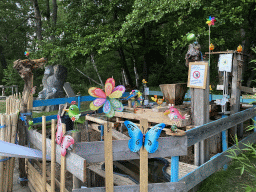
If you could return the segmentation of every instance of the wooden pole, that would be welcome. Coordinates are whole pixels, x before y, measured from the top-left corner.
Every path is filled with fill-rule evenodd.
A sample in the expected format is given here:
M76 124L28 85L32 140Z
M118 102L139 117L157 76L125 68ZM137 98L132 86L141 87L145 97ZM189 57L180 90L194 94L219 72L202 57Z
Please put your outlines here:
M16 114L11 114L11 124L12 128L11 137L11 143L15 143L17 130L18 115L15 113ZM15 163L15 158L11 158L10 161L10 172L9 176L8 191L10 191L11 192L13 187L13 175Z
M27 109L28 111L32 111L33 105L33 95L30 89L30 94L29 95ZM33 86L33 76L32 74L31 88L32 90Z
M51 192L55 192L55 174L56 158L56 151L55 134L55 121L56 120L52 119L51 126Z
M46 117L44 116L42 116L42 153L43 157L42 164L42 188L43 192L46 192Z
M5 136L6 128L2 126L4 126L6 125L5 119L6 121L5 117L6 119L6 115L2 114L4 115L0 114L0 119L2 128L0 130L0 140L4 141L5 140ZM4 175L4 162L0 162L0 191L3 191L3 187ZM0 160L5 158L6 157L0 156Z
M9 186L8 182L10 171L10 160L7 160L6 163L5 172L4 176L5 174L4 181L4 192L7 192L8 190L8 184ZM11 141L11 116L9 115L7 115L7 123L6 121L7 128L6 137L6 141L9 142Z
M65 175L66 169L66 157L61 155L61 172L60 181L61 183L60 188L60 192L65 192L65 179L66 173ZM66 135L66 124L62 123L63 136L65 133Z
M104 144L105 168L105 183L106 191L108 192L112 192L114 191L113 176L113 157L112 140L112 128L109 124L108 122L104 124Z
M82 183L81 182L77 177L73 176L73 189L81 188ZM80 131L78 132L73 132L72 135L73 138L75 143L80 142L81 142L81 132Z
M140 150L140 192L147 192L148 190L148 153L146 149L145 149L143 145L142 148ZM148 121L145 119L141 119L140 122L140 129L142 132L144 134L148 128Z

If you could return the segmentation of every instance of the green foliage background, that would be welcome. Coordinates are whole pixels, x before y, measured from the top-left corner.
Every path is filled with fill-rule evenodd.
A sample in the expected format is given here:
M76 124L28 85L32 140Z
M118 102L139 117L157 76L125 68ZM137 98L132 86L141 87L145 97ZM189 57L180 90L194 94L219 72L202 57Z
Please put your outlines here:
M37 0L42 18L42 32L43 40L38 40L36 36L35 16L32 1L26 0L2 0L0 4L0 45L4 48L0 55L5 57L8 67L0 66L0 83L8 85L18 84L21 92L23 86L23 82L16 72L12 69L13 61L25 58L24 51L30 49L30 59L48 57L48 65L61 64L68 68L68 76L66 81L70 81L76 92L86 95L88 87L93 86L86 77L82 76L75 68L79 69L87 75L98 81L97 77L90 58L92 54L103 81L112 76L116 79L117 83L121 83L121 68L125 69L127 74L131 76L132 81L135 85L135 77L133 69L135 63L141 80L146 77L150 86L157 86L164 83L170 83L187 82L187 68L185 64L185 55L187 51L188 43L185 36L189 31L197 35L203 54L208 51L208 34L209 30L206 20L210 15L216 17L217 21L215 25L211 27L211 41L215 46L215 51L235 50L238 45L242 44L246 55L244 65L244 85L254 85L254 72L250 72L255 63L250 61L255 58L252 49L256 41L255 32L256 26L255 13L256 2L252 0L215 0L211 1L201 0L181 0L177 1L169 0L150 1L146 0L101 0L97 1L81 0L69 0L57 1L58 6L57 23L55 28L51 20L47 20L47 1L50 5L49 10L52 11L51 0ZM216 85L218 81L217 65L218 57L213 56L211 60L211 84ZM34 84L39 87L42 82L43 70L37 70L35 74ZM123 56L119 54L123 52Z

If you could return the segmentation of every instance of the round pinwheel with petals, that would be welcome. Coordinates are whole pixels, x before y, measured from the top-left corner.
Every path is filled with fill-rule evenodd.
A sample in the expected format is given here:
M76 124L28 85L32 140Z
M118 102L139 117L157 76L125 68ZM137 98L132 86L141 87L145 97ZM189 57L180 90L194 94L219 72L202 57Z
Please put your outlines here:
M208 16L210 17L208 18L206 24L207 22L208 26L214 25L215 23L214 22L216 21L215 17Z
M120 98L125 91L125 87L122 85L115 87L115 81L113 78L109 78L106 80L105 87L105 93L102 89L95 87L93 87L89 88L88 92L91 96L96 97L97 97L92 103L91 101L90 108L92 110L97 110L101 107L103 106L103 111L106 115L109 118L114 116L115 115L115 111L120 112L124 111L123 110L123 106L122 103L116 98Z

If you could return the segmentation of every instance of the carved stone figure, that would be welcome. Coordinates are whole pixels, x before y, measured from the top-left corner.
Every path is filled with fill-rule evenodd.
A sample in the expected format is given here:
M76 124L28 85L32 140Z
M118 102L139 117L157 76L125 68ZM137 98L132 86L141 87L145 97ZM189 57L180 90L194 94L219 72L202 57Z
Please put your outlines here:
M65 93L63 89L63 87L65 80L67 76L67 70L64 66L58 65L54 65L56 66L47 66L45 69L43 80L42 79L43 85L43 90L40 92L39 93L38 99L47 99L60 98L65 97ZM43 110L48 111L57 110L58 108L58 106L46 106L48 107L43 107L42 111Z
M189 47L185 57L186 61L186 64L184 64L188 67L189 66L189 62L200 61L202 60L202 55L200 50L201 48L200 43L199 45L197 41L191 44L189 44Z

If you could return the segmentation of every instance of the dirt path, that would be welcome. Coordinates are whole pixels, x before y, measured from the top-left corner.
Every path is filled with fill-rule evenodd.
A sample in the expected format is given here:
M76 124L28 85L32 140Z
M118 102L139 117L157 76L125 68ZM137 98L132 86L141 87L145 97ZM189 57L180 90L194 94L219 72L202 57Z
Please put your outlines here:
M15 159L15 166L13 178L13 192L31 192L28 186L24 187L23 187L19 184L18 183L19 174L18 169L18 159Z

